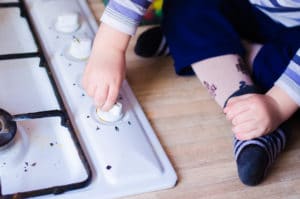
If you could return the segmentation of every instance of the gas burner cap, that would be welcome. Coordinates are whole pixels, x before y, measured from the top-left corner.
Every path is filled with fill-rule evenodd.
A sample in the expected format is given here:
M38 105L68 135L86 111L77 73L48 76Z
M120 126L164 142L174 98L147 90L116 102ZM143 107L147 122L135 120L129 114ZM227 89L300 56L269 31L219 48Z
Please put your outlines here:
M0 109L0 147L2 147L6 145L12 141L16 134L17 128L16 124L15 120L14 122L12 117L9 113L2 109Z
M91 39L86 37L80 38L74 37L70 45L68 50L68 54L73 58L81 60L84 60L88 58L90 54L92 46L92 41Z
M79 27L80 26L79 17L78 13L72 12L68 12L70 13L64 13L57 17L55 25L56 30L63 33L71 33L76 31Z
M106 112L107 111L101 111L98 107L96 110L97 117L101 120L105 122L115 122L119 120L123 117L124 113L123 115L122 104L119 102L117 102L110 110Z

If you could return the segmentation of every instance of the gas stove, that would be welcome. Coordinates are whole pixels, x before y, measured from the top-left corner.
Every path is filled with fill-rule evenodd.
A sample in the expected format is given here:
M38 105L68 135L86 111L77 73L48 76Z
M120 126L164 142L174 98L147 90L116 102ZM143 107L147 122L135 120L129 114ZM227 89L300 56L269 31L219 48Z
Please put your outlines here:
M85 0L0 0L0 91L0 158L0 198L61 198L65 199L98 198L114 198L141 193L169 188L176 184L177 176L171 164L126 80L123 83L117 103L109 112L102 112L94 107L93 102L86 94L81 85L82 74L91 49L93 39L98 26Z

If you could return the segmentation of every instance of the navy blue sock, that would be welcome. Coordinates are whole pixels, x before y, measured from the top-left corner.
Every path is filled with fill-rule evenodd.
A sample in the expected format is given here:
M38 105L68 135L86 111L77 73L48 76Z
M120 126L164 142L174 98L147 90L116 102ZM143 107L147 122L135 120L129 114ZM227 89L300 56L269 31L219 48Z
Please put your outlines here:
M238 172L239 177L242 182L247 185L252 186L256 185L262 182L269 168L274 162L279 153L284 149L286 142L286 134L282 129L278 128L273 132L255 139L244 141L237 140L235 137L234 142L234 150L235 156Z
M242 182L247 185L252 186L256 185L262 182L269 168L274 162L279 153L284 149L286 142L286 134L280 127L273 132L255 139L243 141L234 138L234 151L237 167L239 177ZM244 82L240 82L240 89L230 96L229 98L249 93L258 93L256 88L252 85L248 85ZM227 101L226 101L224 106L226 106Z

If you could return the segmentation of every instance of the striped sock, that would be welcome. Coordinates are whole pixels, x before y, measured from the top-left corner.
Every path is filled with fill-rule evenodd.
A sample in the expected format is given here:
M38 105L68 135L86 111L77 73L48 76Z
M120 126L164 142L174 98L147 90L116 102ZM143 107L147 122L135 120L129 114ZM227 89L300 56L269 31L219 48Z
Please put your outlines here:
M269 168L274 162L279 153L283 150L286 144L286 135L282 128L278 128L273 132L263 136L254 139L243 141L234 138L234 153L238 171L239 178L244 184L252 186L259 184L264 178ZM243 82L240 82L240 89L231 95L228 99L232 98L231 97L243 95L249 93L259 93L257 89L252 85L248 85ZM228 100L226 100L224 107L225 107Z
M134 49L136 54L142 57L147 57L164 56L168 56L169 54L169 48L167 44L166 39L163 35L163 34L161 29L159 25L158 27L154 27L147 30L142 33L138 38Z
M274 162L279 153L283 150L286 144L286 134L280 127L273 132L269 134L250 140L244 141L238 140L234 137L234 152L238 170L239 177L242 182L247 185L251 185L251 186L259 184L264 178L269 168Z

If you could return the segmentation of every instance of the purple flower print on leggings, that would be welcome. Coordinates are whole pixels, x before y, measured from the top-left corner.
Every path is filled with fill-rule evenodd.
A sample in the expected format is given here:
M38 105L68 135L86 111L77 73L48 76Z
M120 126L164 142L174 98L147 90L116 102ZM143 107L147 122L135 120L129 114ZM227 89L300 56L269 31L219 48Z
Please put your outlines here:
M216 92L217 88L215 84L210 84L206 81L203 81L204 86L206 87L209 92L209 93L214 99L216 96Z

